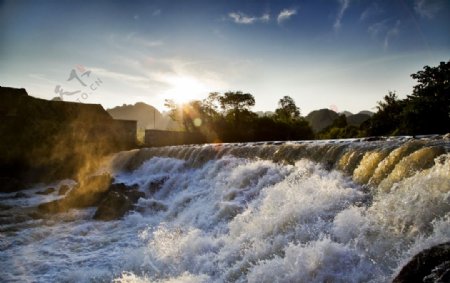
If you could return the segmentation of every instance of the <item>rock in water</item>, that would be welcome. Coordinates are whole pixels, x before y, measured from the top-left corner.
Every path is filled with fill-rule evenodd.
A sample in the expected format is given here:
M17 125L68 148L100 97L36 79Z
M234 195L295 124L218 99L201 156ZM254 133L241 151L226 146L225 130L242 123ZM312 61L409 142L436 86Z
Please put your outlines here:
M55 188L50 187L43 191L36 192L36 194L44 195L48 195L54 192L55 192Z
M63 212L68 210L72 208L83 208L98 205L107 194L110 186L112 182L112 177L107 174L103 174L105 175L92 176L83 180L78 188L75 188L69 191L65 197L65 198L46 203L41 204L37 207L41 212L50 213L54 213Z
M98 207L93 218L97 220L105 220L103 221L114 220L120 218L134 206L130 199L126 196L117 192L113 191L108 193L108 195L103 200Z
M118 219L124 216L127 212L133 208L133 203L132 199L125 194L120 192L114 191L110 191L100 204L97 209L93 218L97 220L101 220L105 221L114 220ZM138 197L137 199L135 198L137 202Z
M59 189L58 195L64 195L70 190L69 186L65 185L62 185Z
M450 242L447 242L422 251L416 255L402 268L400 272L393 281L393 283L427 282L443 283L450 282Z
M161 189L164 184L169 178L167 176L163 177L163 178L151 181L148 185L148 190L152 195L156 193Z

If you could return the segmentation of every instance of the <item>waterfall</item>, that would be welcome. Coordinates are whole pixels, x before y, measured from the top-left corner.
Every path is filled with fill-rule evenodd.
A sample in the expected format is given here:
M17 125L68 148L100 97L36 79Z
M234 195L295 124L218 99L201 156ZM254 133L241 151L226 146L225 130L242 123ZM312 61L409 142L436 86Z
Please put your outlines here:
M450 240L450 141L437 138L414 139L406 137L374 141L351 140L194 145L140 149L118 153L108 158L96 174L106 171L113 175L115 182L137 187L146 194L123 219L105 222L91 220L96 208L73 209L44 219L31 219L18 223L0 223L0 259L3 264L0 268L0 281L131 282L389 282L412 255L424 249ZM36 195L43 187L38 186L25 191L26 197L13 199L9 193L0 196L0 205L13 205L32 210L37 204L58 198L57 193L46 196ZM74 180L59 180L52 185L67 184L75 190Z

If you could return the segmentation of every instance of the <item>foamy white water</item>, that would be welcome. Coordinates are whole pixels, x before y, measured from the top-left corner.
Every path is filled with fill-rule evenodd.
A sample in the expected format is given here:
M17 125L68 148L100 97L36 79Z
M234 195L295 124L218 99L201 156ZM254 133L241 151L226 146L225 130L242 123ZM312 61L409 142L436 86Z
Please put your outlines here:
M359 152L358 160L354 161L356 153L340 152L335 148L330 147L323 150L323 155L340 156L331 170L316 162L301 158L294 162L276 162L233 153L234 148L199 159L201 149L161 149L167 153L158 157L153 154L130 170L115 166L111 171L117 183L136 184L147 196L139 200L137 209L121 220L105 222L91 220L95 209L72 210L44 220L29 220L15 224L3 224L0 229L0 282L288 282L388 282L411 256L425 248L450 240L450 154L444 152L432 161L431 165L417 171L413 161L400 161L411 156L409 152L400 158L399 147L382 148L375 152ZM33 191L25 191L34 197L13 199L6 195L1 196L0 203L32 206L45 200L36 198ZM158 181L163 185L154 195L149 192L148 187ZM392 168L387 174L375 173L383 170L379 165ZM184 157L164 157L174 150ZM383 175L380 182L371 177ZM115 160L122 162L123 156L119 154ZM396 163L391 166L389 162L396 158ZM268 154L259 149L259 155ZM356 183L352 179L365 181Z

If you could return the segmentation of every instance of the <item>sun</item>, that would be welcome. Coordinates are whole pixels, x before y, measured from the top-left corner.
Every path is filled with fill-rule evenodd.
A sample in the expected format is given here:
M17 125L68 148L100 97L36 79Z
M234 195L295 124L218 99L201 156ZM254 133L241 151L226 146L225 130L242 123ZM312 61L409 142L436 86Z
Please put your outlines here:
M197 79L193 77L185 76L175 76L167 79L167 81L170 87L165 94L169 99L173 99L176 103L180 104L184 104L190 101L194 100L198 100L204 98L208 92L208 87L203 83Z

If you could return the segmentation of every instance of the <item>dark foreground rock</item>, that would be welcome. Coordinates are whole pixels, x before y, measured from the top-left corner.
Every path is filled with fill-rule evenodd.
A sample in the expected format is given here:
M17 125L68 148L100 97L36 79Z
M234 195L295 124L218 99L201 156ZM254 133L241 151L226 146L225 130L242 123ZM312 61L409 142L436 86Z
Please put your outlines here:
M413 257L402 269L393 281L393 283L427 282L442 283L450 282L450 242L447 242L422 251Z
M115 191L111 191L103 200L98 207L93 218L96 220L101 220L105 221L114 220L118 219L122 217L135 206L133 200L124 193L122 193Z
M37 210L41 213L47 214L65 212L73 208L83 208L95 206L98 207L93 219L107 221L121 218L130 210L134 208L134 205L140 198L145 196L145 193L139 191L137 185L132 186L128 186L122 183L112 184L113 180L109 174L93 176L86 179L77 187L69 191L63 199L53 201L39 205ZM68 189L61 186L59 193Z
M50 213L54 213L63 212L67 211L72 208L83 208L98 205L108 192L110 186L112 182L112 177L107 174L102 175L92 176L83 180L79 186L73 189L67 194L65 198L42 204L38 206L39 212Z
M170 177L166 176L152 181L148 184L148 189L147 189L152 195L158 192L169 178Z
M69 186L65 185L63 185L59 188L58 195L64 195L70 190Z
M113 184L110 189L106 197L102 200L97 209L93 218L97 220L101 220L105 221L114 220L118 219L122 217L129 211L134 208L134 205L140 198L146 195L142 192L138 191L137 187L133 187L131 188L121 183L119 184Z
M44 195L48 195L54 192L55 192L56 189L51 187L43 191L36 192L36 194Z

